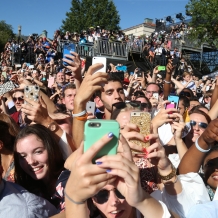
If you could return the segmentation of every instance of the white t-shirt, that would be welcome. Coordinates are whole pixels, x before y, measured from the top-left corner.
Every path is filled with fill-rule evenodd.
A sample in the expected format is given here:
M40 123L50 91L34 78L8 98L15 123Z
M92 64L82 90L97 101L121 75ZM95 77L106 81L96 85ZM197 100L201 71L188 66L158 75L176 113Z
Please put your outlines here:
M196 86L194 81L191 81L186 88L188 88L192 90L196 90ZM185 85L188 83L185 81L180 82L183 84L181 85Z
M177 195L169 195L164 188L163 191L158 190L151 193L151 196L155 198L157 200L163 201L166 205L168 209L175 213L179 215L180 218L186 218L190 210L193 206L200 203L202 207L204 202L205 203L210 202L210 199L207 190L203 181L201 177L196 173L187 173L189 174L179 175L178 178L179 179L182 185L182 192ZM194 217L199 217L197 216L191 216ZM208 216L204 216L204 218L207 217Z

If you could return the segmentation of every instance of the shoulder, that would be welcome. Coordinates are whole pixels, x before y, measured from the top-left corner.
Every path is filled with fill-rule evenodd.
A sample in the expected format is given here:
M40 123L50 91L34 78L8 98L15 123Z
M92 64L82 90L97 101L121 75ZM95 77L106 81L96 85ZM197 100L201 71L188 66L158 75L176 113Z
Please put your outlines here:
M48 217L57 213L57 211L55 207L47 201L44 199L29 192L22 187L14 183L8 182L4 182L4 189L2 193L1 194L0 204L4 205L4 208L0 207L1 213L1 214L7 211L12 215L9 217L16 217L16 216L18 212L21 217ZM22 208L22 211L19 209Z

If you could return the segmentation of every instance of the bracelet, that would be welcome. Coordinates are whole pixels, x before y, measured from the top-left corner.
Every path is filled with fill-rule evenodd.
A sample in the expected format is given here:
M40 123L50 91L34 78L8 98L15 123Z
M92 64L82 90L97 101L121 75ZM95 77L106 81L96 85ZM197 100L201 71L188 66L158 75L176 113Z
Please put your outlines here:
M176 176L176 169L171 163L172 169L171 173L166 176L165 176L160 175L159 171L158 174L161 180L166 180L167 181L171 179L175 176Z
M68 199L69 200L75 204L80 205L81 204L85 204L87 202L85 201L81 202L77 202L75 201L67 195L66 191L64 189L64 193L65 195Z
M209 152L211 148L211 145L210 148L207 150L205 150L203 149L199 146L198 141L199 138L197 138L197 140L195 142L195 146L200 152L205 153Z
M87 112L85 115L77 117L74 118L81 121L87 121L87 119L89 115Z
M170 84L171 82L172 81L168 81L164 80L164 83Z
M73 114L73 117L79 117L85 115L87 113L85 109L84 111L81 112L76 114Z
M171 182L162 183L165 185L170 185L175 184L178 180L177 174L176 177L174 181L169 181Z

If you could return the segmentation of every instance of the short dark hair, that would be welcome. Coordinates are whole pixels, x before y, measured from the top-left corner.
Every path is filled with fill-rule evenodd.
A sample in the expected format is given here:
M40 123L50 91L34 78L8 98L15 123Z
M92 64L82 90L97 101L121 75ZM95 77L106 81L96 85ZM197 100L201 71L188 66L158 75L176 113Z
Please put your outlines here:
M65 91L68 89L76 89L76 85L72 83L73 84L69 83L71 84L67 84L63 89L63 97L65 97Z
M119 82L123 87L123 84L119 77L115 74L117 73L108 73L108 76L107 81L110 82ZM101 98L101 90L99 90L95 92L94 97L98 96L99 97Z
M190 107L190 103L189 99L185 96L181 96L179 99L179 101L182 101L185 108L186 108Z
M0 137L0 141L2 141L3 145L4 148L12 153L13 153L13 149L15 138L16 137L11 134L10 133L10 128L9 124L8 124L5 122L1 120L0 121L0 133L1 131Z
M199 101L198 97L194 96L195 97L192 97L188 100L191 101L195 101L199 102Z

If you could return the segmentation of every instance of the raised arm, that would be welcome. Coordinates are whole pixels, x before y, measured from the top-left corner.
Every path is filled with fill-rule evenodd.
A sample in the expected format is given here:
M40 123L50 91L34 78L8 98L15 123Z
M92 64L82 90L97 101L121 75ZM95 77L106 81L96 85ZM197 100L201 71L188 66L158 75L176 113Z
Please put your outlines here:
M163 90L164 96L164 100L168 100L167 99L170 93L171 89L171 80L172 74L174 70L172 62L172 60L169 60L167 65L166 68L166 77L165 77Z
M179 175L180 174L185 174L191 172L199 172L202 162L205 156L206 152L202 152L201 149L205 150L203 151L209 150L211 145L216 141L218 141L218 135L217 131L218 127L218 119L216 119L212 121L211 122L206 129L198 139L188 150L183 157L178 168Z

